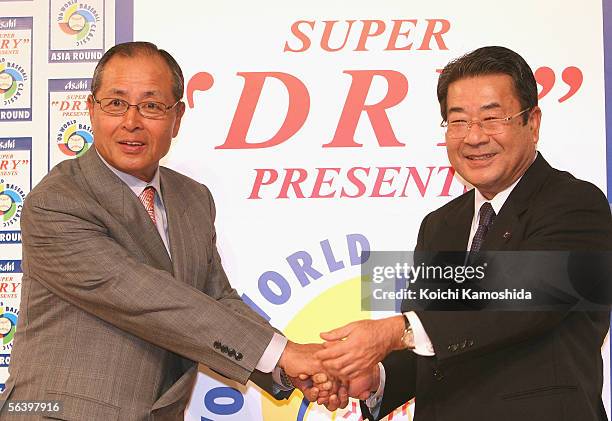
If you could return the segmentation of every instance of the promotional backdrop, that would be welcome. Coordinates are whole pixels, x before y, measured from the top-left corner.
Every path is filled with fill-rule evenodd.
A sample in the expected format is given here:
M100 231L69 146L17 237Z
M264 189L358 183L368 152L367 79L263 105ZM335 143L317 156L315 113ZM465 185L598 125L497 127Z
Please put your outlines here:
M448 164L435 91L439 70L450 60L483 45L504 45L520 53L531 64L538 82L543 116L539 150L554 167L565 169L607 191L606 106L612 102L612 47L603 41L612 38L611 1L591 0L585 3L519 0L502 9L482 0L409 3L402 1L313 1L293 5L277 0L232 3L191 1L91 0L0 1L0 281L0 383L6 379L14 328L18 316L21 267L19 216L25 194L59 161L80 156L92 145L93 137L85 105L93 69L102 53L117 42L147 39L170 52L182 66L186 81L186 112L180 132L163 164L208 185L216 201L218 245L229 279L245 301L294 341L319 341L318 333L360 318L389 316L360 310L359 257L369 250L413 250L420 221L426 214L464 192L466 188ZM250 383L247 387L228 382L203 367L185 419L192 420L301 420L360 419L356 401L334 414L303 401L297 391L289 402L275 402ZM610 403L608 339L603 347L606 381L603 393L608 414ZM413 405L399 408L392 419L412 420ZM608 105L608 130L612 130L612 106Z

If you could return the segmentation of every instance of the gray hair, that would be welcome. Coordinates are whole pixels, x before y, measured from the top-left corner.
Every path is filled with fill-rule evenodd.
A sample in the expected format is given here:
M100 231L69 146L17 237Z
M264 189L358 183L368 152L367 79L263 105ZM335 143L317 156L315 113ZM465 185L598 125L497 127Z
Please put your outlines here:
M95 68L92 80L91 91L94 95L100 87L104 70L107 63L112 57L116 55L124 57L134 57L140 55L158 55L166 62L172 75L173 83L172 90L174 98L177 101L183 97L184 87L184 79L182 71L175 59L166 51L158 48L155 44L148 42L128 42L113 46L101 58Z

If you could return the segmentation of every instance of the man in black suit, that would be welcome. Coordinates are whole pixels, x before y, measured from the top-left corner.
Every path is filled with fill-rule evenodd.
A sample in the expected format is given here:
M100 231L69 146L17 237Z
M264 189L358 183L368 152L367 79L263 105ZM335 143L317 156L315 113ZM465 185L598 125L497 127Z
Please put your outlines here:
M473 420L606 420L601 396L602 372L601 346L609 326L609 312L536 312L412 311L403 307L404 314L386 319L358 321L321 335L327 340L326 349L316 354L330 371L350 381L350 395L363 399L362 412L367 419L380 419L408 400L416 398L415 417L418 421ZM427 251L495 251L612 250L612 223L608 201L597 187L551 167L537 151L541 114L537 101L537 84L525 59L504 47L483 47L448 64L440 75L437 91L441 109L449 159L456 171L475 188L425 217L420 228L416 249Z

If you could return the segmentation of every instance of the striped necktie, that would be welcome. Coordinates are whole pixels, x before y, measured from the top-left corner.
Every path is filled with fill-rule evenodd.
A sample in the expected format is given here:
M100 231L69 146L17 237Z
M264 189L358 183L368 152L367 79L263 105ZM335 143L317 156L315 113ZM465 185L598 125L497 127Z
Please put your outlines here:
M156 192L154 186L147 186L142 192L139 196L139 198L145 209L149 215L154 224L156 224L156 220L154 207L155 195Z

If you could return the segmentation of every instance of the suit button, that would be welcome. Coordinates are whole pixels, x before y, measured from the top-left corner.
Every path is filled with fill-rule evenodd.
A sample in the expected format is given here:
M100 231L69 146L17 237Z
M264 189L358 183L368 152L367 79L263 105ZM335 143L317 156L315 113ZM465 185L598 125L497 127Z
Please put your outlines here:
M243 356L243 354L239 352L238 352L235 357L236 360L238 361L242 360Z
M433 371L433 375L436 380L441 381L444 377L444 376L439 370L435 369Z
M221 347L221 351L222 353L226 353L226 355L228 351L228 347L226 345L222 345Z
M220 349L221 347L221 343L219 341L215 341L214 344L214 348L216 349Z
M470 347L474 345L474 341L470 339L471 340L467 340L467 346Z
M230 348L228 352L229 357L233 357L237 354L236 353L235 349L231 348Z
M458 348L458 345L456 344L452 344L448 346L448 350L450 350L452 352L456 352Z
M467 340L464 340L460 345L460 347L462 350L466 348L467 346Z

